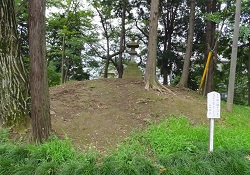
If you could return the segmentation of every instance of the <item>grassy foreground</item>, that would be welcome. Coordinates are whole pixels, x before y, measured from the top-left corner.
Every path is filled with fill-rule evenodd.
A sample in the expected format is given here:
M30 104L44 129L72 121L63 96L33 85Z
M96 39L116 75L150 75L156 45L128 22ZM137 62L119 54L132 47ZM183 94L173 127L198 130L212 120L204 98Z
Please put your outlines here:
M19 143L13 144L8 138L8 132L5 130L0 130L0 174L7 175L31 175L35 174L40 175L54 174L67 175L86 175L90 174L97 175L148 175L168 174L179 175L201 175L209 174L213 175L217 174L250 175L250 108L243 106L235 106L233 113L222 112L221 119L215 121L214 153L208 153L208 125L193 126L185 117L173 117L158 124L150 123L147 130L139 131L132 133L132 135L107 154L101 153L94 151L84 152L80 152L75 149L69 139L63 140L53 137L47 142L41 145L35 145Z

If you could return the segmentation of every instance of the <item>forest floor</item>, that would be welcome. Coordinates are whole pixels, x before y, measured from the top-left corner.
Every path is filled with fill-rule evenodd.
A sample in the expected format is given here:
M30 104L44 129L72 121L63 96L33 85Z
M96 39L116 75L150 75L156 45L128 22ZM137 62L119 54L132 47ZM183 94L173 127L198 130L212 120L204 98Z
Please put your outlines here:
M63 85L50 88L52 127L55 134L61 138L68 137L73 141L74 145L80 149L87 149L93 147L100 151L105 151L106 148L114 147L133 131L145 128L148 122L156 122L171 116L183 116L188 117L193 124L202 123L207 123L206 112L206 99L191 90L169 87L173 93L168 92L162 93L152 90L149 91L145 90L143 81L134 81L126 79L97 79L99 80L77 81L69 82Z

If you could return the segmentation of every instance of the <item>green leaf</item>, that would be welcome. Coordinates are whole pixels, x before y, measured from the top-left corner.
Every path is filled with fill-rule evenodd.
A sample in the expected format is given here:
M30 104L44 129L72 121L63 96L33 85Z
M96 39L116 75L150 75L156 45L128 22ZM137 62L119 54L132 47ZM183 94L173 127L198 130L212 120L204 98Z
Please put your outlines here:
M220 13L218 12L214 12L216 13L206 13L205 16L206 19L214 22L218 24L219 23L222 21L222 17Z

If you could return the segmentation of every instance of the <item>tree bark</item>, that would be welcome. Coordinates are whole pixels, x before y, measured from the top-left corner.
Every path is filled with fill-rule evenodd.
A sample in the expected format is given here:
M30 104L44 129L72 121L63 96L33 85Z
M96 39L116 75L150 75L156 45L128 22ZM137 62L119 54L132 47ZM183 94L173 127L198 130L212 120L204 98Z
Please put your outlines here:
M236 0L236 9L234 26L233 41L231 58L230 65L230 72L228 89L227 106L227 110L231 112L232 112L234 95L235 76L236 72L237 50L238 52L238 42L240 23L241 5L241 0Z
M190 60L192 54L193 42L194 28L195 10L195 0L191 0L190 9L189 25L188 34L187 45L185 57L184 62L183 69L180 81L177 85L177 86L184 87L188 88L188 78L189 74Z
M122 3L122 21L121 28L120 43L120 51L122 50L123 52L125 48L125 26L126 12L126 8L127 4L126 0L123 0ZM122 78L123 72L123 59L122 54L124 52L119 53L118 69L118 77L121 78Z
M169 30L169 21L171 21L167 18L169 18L169 13L172 11L168 11L168 14L163 16L167 16L168 17L163 17L164 30L165 36L164 34L163 46L164 44L163 51L162 61L161 70L163 78L163 83L164 85L168 85L168 76L170 71L169 68L169 60L167 52L170 50L171 50L171 39L172 31Z
M168 53L170 53L172 49L172 36L174 31L176 15L177 15L177 11L180 4L179 2L177 3L172 2L174 1L167 1L167 7L165 8L169 9L165 12L163 10L161 15L164 28L163 51L163 52L161 68L161 72L163 76L163 84L166 85L171 81L171 75L169 79L169 76L172 71L172 66L173 58L170 57ZM164 1L160 1L160 6L164 6ZM159 8L162 9L164 8Z
M109 37L106 38L107 50L107 58L106 56L107 59L106 60L104 72L104 78L108 78L108 71L110 60L111 59L110 56L110 50Z
M162 66L162 71L163 81L163 85L168 85L168 80L169 82L168 78L169 72L168 66L164 64L168 64L168 62L167 58L166 59ZM167 56L164 55L164 57L167 57Z
M206 25L206 39L205 37L206 44L205 48L205 52L204 56L206 60L207 59L209 51L214 47L215 43L215 31L216 27L215 23L209 20L207 20ZM205 83L203 90L205 95L210 92L213 91L214 85L214 59L211 59L210 62L208 69L207 79L207 83ZM211 13L216 12L216 8L217 0L207 0L207 5L206 3L207 8L206 12L209 13Z
M29 2L29 40L30 62L30 80L31 102L31 108L32 130L32 139L37 142L41 143L49 137L51 129L51 121L49 107L49 98L48 83L46 57L46 53L45 30L45 0L33 0Z
M23 59L21 55L21 50L18 36L17 32L17 28L14 7L14 0L1 0L0 3L0 68L0 82L1 80L0 89L0 125L8 126L19 125L26 125L29 118L29 108L27 104L28 96L28 91L27 76L26 72L24 68Z
M65 73L64 69L65 65L65 37L66 37L64 32L62 40L62 56L61 60L62 58L61 63L61 85L65 83Z
M66 31L64 31L62 39L62 56L61 60L62 58L61 63L61 84L64 84L66 82L67 72L66 74L67 70L67 66L66 53ZM72 2L72 0L70 0L69 2L68 0L66 15L67 15L66 17L66 21L65 25L67 26L68 24L70 11L70 7ZM66 71L65 69L66 66ZM64 30L66 30L65 28Z
M152 0L151 3L150 17L149 32L149 36L148 49L147 56L148 56L146 64L145 81L145 88L147 89L154 88L158 88L158 81L156 75L156 69L157 51L157 34L158 22L159 0Z

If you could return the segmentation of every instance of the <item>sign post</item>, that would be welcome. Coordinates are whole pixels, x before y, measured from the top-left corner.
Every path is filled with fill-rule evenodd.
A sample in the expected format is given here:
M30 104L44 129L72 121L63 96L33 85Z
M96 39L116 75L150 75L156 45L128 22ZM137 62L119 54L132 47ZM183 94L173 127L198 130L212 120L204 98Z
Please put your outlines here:
M214 128L214 119L216 118L220 118L220 107L221 97L219 93L214 91L207 94L207 118L209 118L209 152L212 152L213 150L213 146Z

